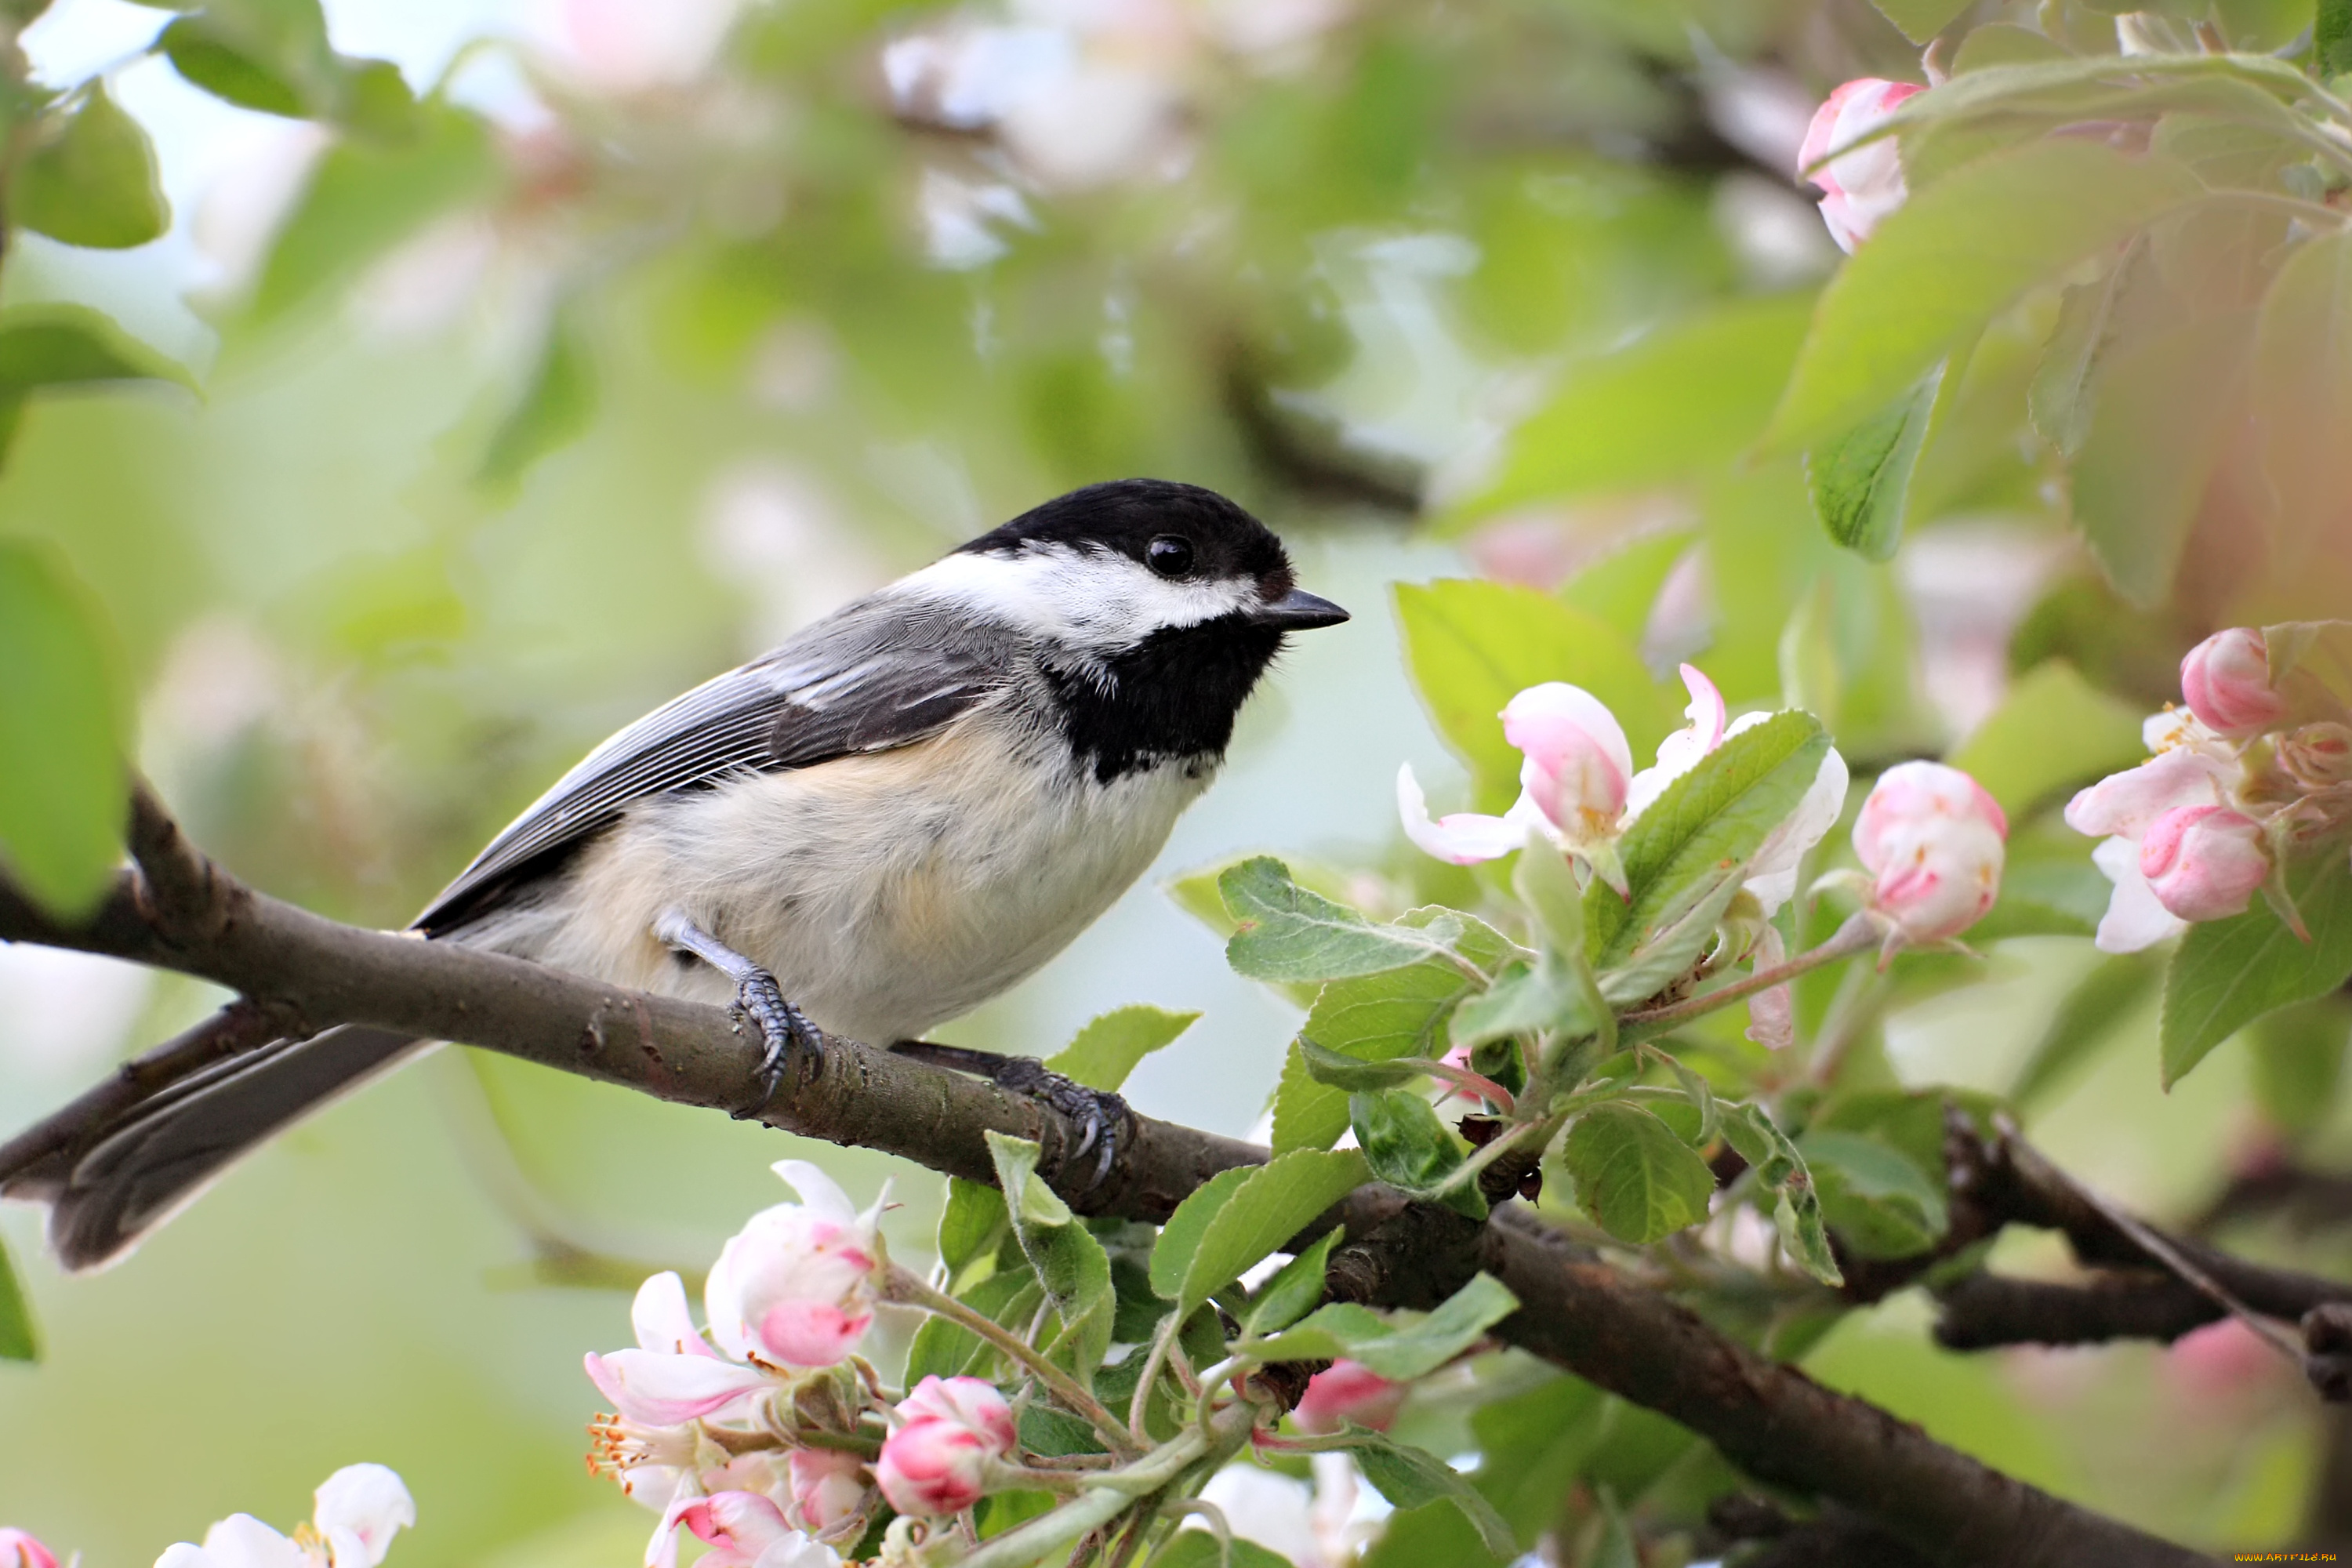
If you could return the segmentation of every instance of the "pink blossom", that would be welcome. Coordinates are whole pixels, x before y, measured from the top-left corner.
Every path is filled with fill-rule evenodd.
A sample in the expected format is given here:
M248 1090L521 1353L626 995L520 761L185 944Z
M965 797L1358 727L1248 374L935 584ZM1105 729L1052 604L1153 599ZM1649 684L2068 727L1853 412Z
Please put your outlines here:
M11 1527L0 1527L0 1568L58 1568L58 1560L42 1542L26 1531Z
M789 1525L782 1510L769 1498L747 1491L730 1490L705 1497L682 1497L669 1505L647 1558L648 1565L666 1565L675 1560L675 1531L682 1526L711 1547L698 1561L698 1568L840 1568L842 1559L830 1548Z
M1749 1026L1744 1033L1747 1039L1774 1050L1788 1048L1795 1040L1794 996L1791 986L1784 983L1760 991L1748 999ZM1759 973L1778 967L1788 960L1785 942L1778 927L1765 922L1752 954L1754 967Z
M697 1420L771 1385L767 1373L719 1357L693 1325L678 1274L667 1270L643 1282L631 1312L639 1348L584 1356L586 1373L625 1421L645 1427L668 1427Z
M1799 173L1824 191L1820 210L1837 245L1851 254L1889 216L1902 205L1907 195L1896 138L1887 135L1859 148L1852 145L1881 126L1903 100L1925 89L1915 85L1868 78L1846 81L1815 111L1799 154ZM1852 148L1816 168L1822 159L1840 148Z
M1523 791L1567 841L1583 842L1612 833L1625 806L1633 769L1630 747L1613 713L1595 697L1580 688L1561 682L1549 682L1519 691L1500 714L1507 740L1525 754L1520 776Z
M1996 900L2005 854L2006 819L1998 804L1967 773L1937 763L1917 762L1900 764L1881 775L1861 810L1853 832L1853 846L1865 869L1876 879L1870 904L1909 941L1925 942L1954 937L1986 914Z
M835 1450L795 1448L789 1457L790 1493L798 1524L811 1531L823 1531L857 1514L864 1507L870 1486L864 1463L856 1455Z
M954 1514L971 1506L984 1493L991 1466L1013 1450L1016 1439L1011 1407L992 1385L978 1378L927 1376L898 1406L898 1424L886 1439L873 1473L886 1499L901 1513L929 1516Z
M772 1168L802 1194L803 1203L778 1205L757 1215L725 1246L707 1281L705 1299L712 1336L729 1355L744 1359L760 1357L792 1367L835 1365L851 1352L872 1322L883 1268L877 1224L882 1200L860 1215L838 1185L812 1163L783 1160Z
M2097 929L2095 946L2116 954L2139 951L2181 930L2186 922L2156 896L2142 868L2141 842L2159 819L2180 807L2228 805L2247 779L2234 747L2187 710L2169 710L2151 716L2144 726L2144 737L2154 754L2147 761L2078 792L2063 812L2066 824L2078 832L2106 839L2093 852L2093 862L2115 886L2109 905Z
M2140 870L2158 901L2169 912L2189 922L2218 920L2242 912L2271 870L2261 824L2217 804L2176 807L2156 819L2141 840Z
M1408 1384L1385 1379L1359 1362L1342 1359L1311 1378L1292 1415L1301 1430L1312 1434L1336 1432L1348 1422L1385 1433L1392 1425L1409 1391Z
M2287 703L2271 685L2266 643L2262 631L2237 626L2212 635L2189 651L2180 664L2181 689L2189 708L2202 723L2220 735L2234 739L2247 738L2276 725L2285 715Z

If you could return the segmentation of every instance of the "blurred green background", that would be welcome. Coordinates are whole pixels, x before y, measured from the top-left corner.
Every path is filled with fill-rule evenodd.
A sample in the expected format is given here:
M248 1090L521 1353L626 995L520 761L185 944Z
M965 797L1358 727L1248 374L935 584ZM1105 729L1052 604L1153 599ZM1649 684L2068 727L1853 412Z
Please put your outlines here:
M2000 418L2050 322L2030 310L1989 335L1892 568L1869 567L1823 538L1795 462L1746 463L1740 409L1778 389L1812 290L1838 258L1791 167L1812 104L1846 76L1916 74L1917 53L1864 0L1031 0L957 9L818 0L326 0L334 49L394 61L423 100L421 131L391 142L226 105L142 51L169 15L119 0L63 0L22 39L37 79L61 87L97 76L154 135L170 232L121 252L13 236L0 301L84 300L196 371L202 386L42 395L0 472L0 533L51 539L110 611L139 707L142 762L201 842L257 886L342 918L397 926L549 780L618 723L969 535L1075 484L1147 472L1224 489L1284 532L1307 584L1357 611L1347 628L1301 641L1244 717L1230 768L1142 885L1042 974L941 1037L1047 1055L1095 1013L1136 999L1207 1015L1129 1085L1150 1113L1238 1134L1255 1120L1297 1016L1224 969L1220 948L1157 884L1243 849L1377 866L1395 856L1393 773L1408 760L1444 803L1466 787L1405 682L1388 584L1477 574L1568 596L1637 641L1655 676L1696 655L1736 704L1804 700L1864 763L1943 749L2000 707L2016 671L2063 652L2108 691L2103 721L2162 700L2177 653L2225 611L2208 595L2127 612L2074 541L2047 457ZM635 1274L703 1265L751 1209L781 1199L769 1161L819 1157L858 1198L894 1182L893 1244L924 1252L940 1183L886 1158L793 1141L500 1061L446 1050L280 1139L118 1268L70 1280L40 1258L36 1214L0 1213L46 1338L40 1365L0 1364L0 1516L98 1567L141 1563L232 1510L290 1525L335 1466L373 1458L408 1479L421 1521L395 1551L407 1568L634 1561L651 1519L583 1471L584 1351L623 1344ZM2262 1366L2219 1378L2150 1348L1948 1356L1908 1295L1843 1322L1808 1364L2010 1471L2165 1534L2246 1548L2288 1538L2308 1507L2326 1432L2292 1376ZM2332 1074L2258 1081L2240 1051L2158 1092L2152 999L2142 995L2093 1054L2044 1079L2024 1107L2034 1135L2079 1174L2162 1216L2186 1216L2263 1148L2341 1144ZM0 949L0 1123L26 1123L215 1001L194 984L42 951ZM2081 935L2003 942L1987 984L1897 1010L1884 1042L1897 1078L2008 1090L2091 953ZM1661 326L1748 323L1649 397L1587 367ZM2218 8L2252 47L2286 42L2305 15L2252 0Z

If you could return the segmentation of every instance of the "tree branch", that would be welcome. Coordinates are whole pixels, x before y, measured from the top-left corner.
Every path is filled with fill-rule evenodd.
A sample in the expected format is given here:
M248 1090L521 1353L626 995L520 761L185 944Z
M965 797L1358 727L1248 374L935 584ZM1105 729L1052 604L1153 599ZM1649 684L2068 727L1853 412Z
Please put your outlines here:
M837 1039L814 1070L800 1065L764 1103L748 1097L762 1046L736 1033L726 1010L642 994L509 957L339 924L246 889L188 846L152 800L142 800L133 841L141 872L128 873L89 921L68 928L0 883L0 939L79 949L198 975L233 988L272 1019L359 1023L467 1043L671 1100L754 1117L784 1131L898 1153L944 1173L992 1182L988 1131L1039 1141L1046 1179L1080 1212L1158 1221L1216 1171L1266 1159L1264 1149L1137 1115L1132 1139L1105 1182L1082 1190L1089 1162L1073 1161L1080 1131L1039 1102L884 1051ZM1333 1258L1332 1294L1381 1306L1430 1307L1483 1267L1517 1294L1522 1309L1500 1327L1502 1336L1613 1393L1680 1420L1758 1479L1818 1494L1865 1513L1932 1563L2021 1568L2167 1568L2210 1561L2002 1476L1864 1402L1834 1392L1724 1337L1678 1304L1626 1279L1517 1205L1505 1205L1486 1226L1370 1184L1337 1205L1309 1234L1340 1222L1354 1239ZM77 1110L71 1107L10 1147L71 1148ZM179 1041L144 1059L233 1048L244 1034L232 1030L208 1047Z

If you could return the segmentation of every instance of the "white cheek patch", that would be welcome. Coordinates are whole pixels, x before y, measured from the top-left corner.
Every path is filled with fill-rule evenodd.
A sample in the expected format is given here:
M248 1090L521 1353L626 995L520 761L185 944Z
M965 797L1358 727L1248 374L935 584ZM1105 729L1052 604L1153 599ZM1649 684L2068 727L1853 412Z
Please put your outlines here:
M1255 584L1244 580L1189 581L1164 579L1141 563L1114 552L1050 547L1025 550L1018 554L967 553L953 554L901 580L900 591L945 599L1037 636L1092 649L1111 651L1135 645L1155 631L1193 626L1239 611L1258 599Z

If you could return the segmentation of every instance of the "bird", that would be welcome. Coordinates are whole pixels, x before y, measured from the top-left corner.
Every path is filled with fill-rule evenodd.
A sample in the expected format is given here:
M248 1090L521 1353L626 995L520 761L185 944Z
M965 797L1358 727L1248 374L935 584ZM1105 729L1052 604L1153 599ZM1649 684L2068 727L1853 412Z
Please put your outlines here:
M828 1037L901 1050L936 1066L979 1071L1081 1117L1101 1179L1127 1109L1021 1058L925 1043L920 1036L1031 975L1112 904L1155 858L1178 818L1220 769L1239 711L1292 634L1344 623L1348 612L1301 587L1278 536L1236 502L1194 484L1140 479L1091 485L1051 500L805 627L772 650L658 707L595 748L487 846L412 923L415 935L524 958L645 992L730 1005L763 1039L759 1088L771 1095L794 1052L819 1060ZM238 1159L294 1121L430 1044L383 1028L347 1025L263 1045L190 1076L0 1177L0 1194L47 1204L51 1250L74 1271L115 1262Z

